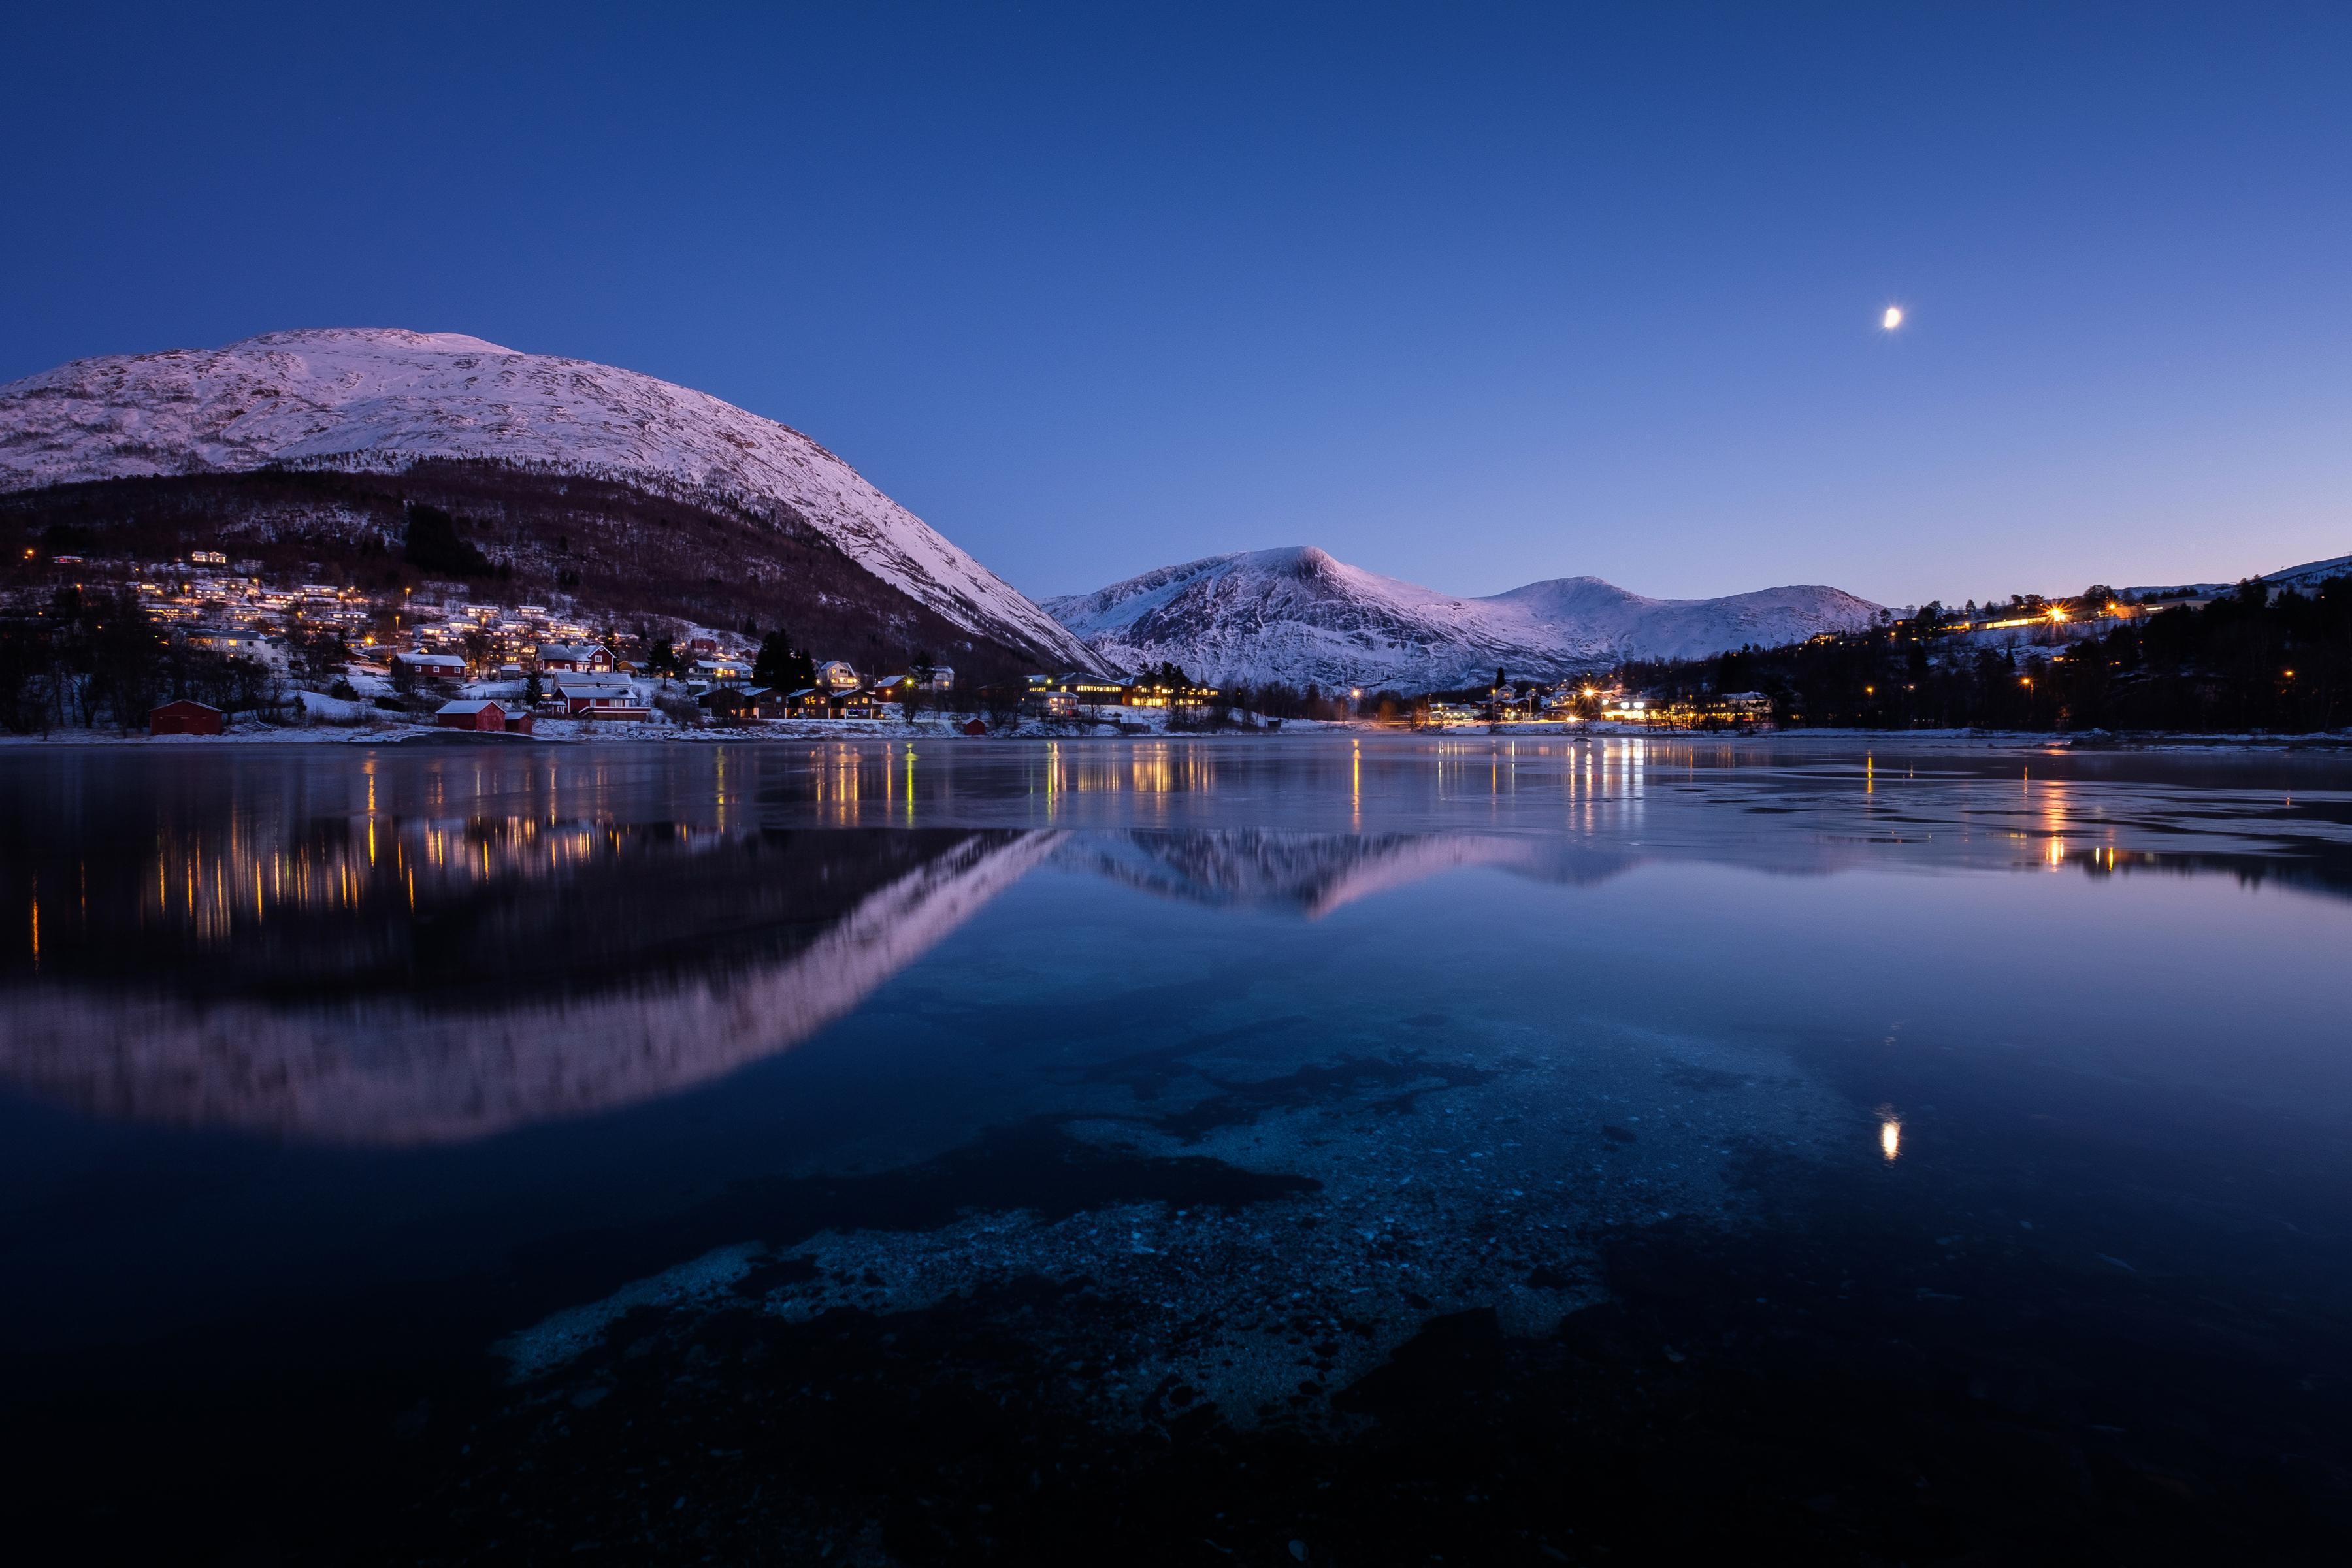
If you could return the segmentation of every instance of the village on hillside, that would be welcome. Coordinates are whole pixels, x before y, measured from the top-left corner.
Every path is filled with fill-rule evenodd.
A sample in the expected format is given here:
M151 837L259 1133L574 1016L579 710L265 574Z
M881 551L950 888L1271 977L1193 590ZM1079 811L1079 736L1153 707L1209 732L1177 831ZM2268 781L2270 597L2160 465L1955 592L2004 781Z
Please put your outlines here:
M967 687L952 666L919 651L879 671L793 645L788 635L648 621L629 628L571 605L491 602L465 585L431 582L372 591L336 582L267 582L257 563L208 549L135 566L27 550L0 643L0 718L16 733L75 729L194 735L330 729L569 737L776 731L897 732L909 726L973 734L1256 731L1332 721L1414 730L1594 728L1742 732L1771 730L1801 718L1788 690L1739 688L1744 649L1696 681L1687 665L1515 680L1507 669L1468 689L1412 694L1360 688L1222 689L1192 679L1172 662L1124 678L1066 669ZM2202 607L2195 597L2147 605L2099 589L2074 601L2029 597L1953 614L1936 605L1864 632L1815 637L1826 655L1899 644L1921 672L1955 659L2027 657L2026 674L2161 609Z
M360 730L412 728L542 736L749 731L820 723L846 733L918 724L978 733L1034 726L1111 726L1132 732L1205 721L1221 693L1167 671L1116 681L1082 671L1035 673L1021 682L962 689L954 667L919 650L897 668L873 671L794 646L789 637L668 623L629 629L568 605L491 602L457 584L427 584L383 592L331 582L267 583L257 563L204 549L130 570L66 552L40 561L27 549L24 566L51 568L47 584L17 593L0 654L0 698L16 731L98 726L184 736L318 726Z

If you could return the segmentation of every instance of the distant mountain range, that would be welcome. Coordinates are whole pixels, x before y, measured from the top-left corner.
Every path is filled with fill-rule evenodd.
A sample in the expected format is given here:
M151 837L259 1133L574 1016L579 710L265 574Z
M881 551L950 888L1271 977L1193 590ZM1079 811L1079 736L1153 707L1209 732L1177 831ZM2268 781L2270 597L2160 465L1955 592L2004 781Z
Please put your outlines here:
M604 612L667 614L714 626L778 624L830 655L886 666L919 648L967 669L1091 666L1094 656L1031 602L803 434L700 393L613 366L515 352L467 335L337 328L271 333L220 348L83 359L0 388L0 516L32 531L114 537L126 549L226 548L292 571L331 560L354 578L401 548L406 503L422 501L456 514L467 538L502 573L499 597L532 599L565 594Z
M2273 587L2306 591L2327 580L2352 574L2352 555L2345 555L2294 566L2262 575L2260 581ZM2163 585L2145 585L2121 590L2138 599L2165 598L2206 598L2229 591L2235 584L2200 583Z
M1624 659L1696 657L1749 645L1778 647L1821 632L1859 630L1878 619L1882 606L1832 587L1786 586L1713 599L1662 600L1643 597L1590 576L1541 581L1486 598L1460 598L1354 568L1313 547L1295 547L1216 556L1149 573L1090 594L1047 599L1043 606L1104 659L1129 669L1172 660L1195 678L1217 683L1443 689L1490 679L1498 667L1517 678L1554 678L1608 667Z
M1881 606L1829 586L1785 586L1716 599L1651 600L1588 576L1543 581L1486 598L1461 598L1370 574L1308 546L1215 556L1155 571L1092 593L1034 604L806 436L701 393L593 362L522 353L467 336L384 329L331 329L270 333L223 348L86 359L0 387L0 524L51 550L167 559L194 548L223 548L275 570L396 589L406 520L415 504L448 511L490 581L475 591L507 602L570 601L581 615L623 625L649 615L761 632L782 623L802 644L873 668L901 665L919 650L958 666L967 684L1041 669L1130 670L1170 660L1218 685L1284 683L1431 689L1475 684L1500 668L1521 679L1572 675L1633 658L1694 657L1870 626ZM2271 574L2272 582L2301 586L2352 567L2352 556ZM2227 584L2170 589L2203 595Z

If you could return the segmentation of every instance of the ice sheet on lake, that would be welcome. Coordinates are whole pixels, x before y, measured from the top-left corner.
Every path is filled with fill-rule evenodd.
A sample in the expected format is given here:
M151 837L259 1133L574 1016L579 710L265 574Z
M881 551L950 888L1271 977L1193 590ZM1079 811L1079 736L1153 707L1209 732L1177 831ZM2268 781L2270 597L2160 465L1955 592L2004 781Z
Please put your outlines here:
M1474 1053L1433 1042L1428 1072L1353 1088L1222 1125L1195 1130L1181 1113L1222 1091L1212 1087L1067 1124L1082 1139L1143 1156L1205 1155L1249 1171L1307 1175L1321 1184L1314 1194L1230 1210L1121 1203L1049 1222L1027 1212L971 1213L932 1231L830 1231L781 1252L814 1272L764 1290L754 1309L798 1323L843 1307L883 1315L926 1309L1030 1276L1086 1286L1116 1302L1130 1330L1123 1342L1050 1342L1047 1359L1088 1366L1080 1386L1103 1420L1136 1421L1157 1393L1181 1384L1242 1425L1286 1413L1317 1416L1331 1394L1377 1366L1433 1314L1493 1306L1507 1332L1540 1335L1568 1312L1604 1299L1594 1242L1609 1230L1675 1220L1744 1224L1733 1166L1759 1145L1810 1155L1876 1135L1832 1096L1801 1080L1780 1050L1622 1030L1570 1041L1531 1029L1479 1041ZM746 1310L737 1282L765 1252L750 1241L552 1317L500 1346L519 1382L556 1373L633 1306L652 1303L689 1311ZM1038 1322L1034 1334L1084 1333L1067 1323ZM1480 1071L1441 1073L1475 1058Z

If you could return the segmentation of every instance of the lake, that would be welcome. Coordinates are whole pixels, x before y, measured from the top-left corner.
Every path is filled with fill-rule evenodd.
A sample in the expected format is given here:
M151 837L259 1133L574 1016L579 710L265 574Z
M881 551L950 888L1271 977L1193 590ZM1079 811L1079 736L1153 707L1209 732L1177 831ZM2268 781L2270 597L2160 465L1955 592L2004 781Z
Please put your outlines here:
M0 1176L11 1514L81 1545L236 1562L1593 1563L1709 1553L1847 1563L2341 1560L2352 1493L2352 759L2341 753L2077 752L1954 742L1364 736L1192 742L10 748L0 752Z

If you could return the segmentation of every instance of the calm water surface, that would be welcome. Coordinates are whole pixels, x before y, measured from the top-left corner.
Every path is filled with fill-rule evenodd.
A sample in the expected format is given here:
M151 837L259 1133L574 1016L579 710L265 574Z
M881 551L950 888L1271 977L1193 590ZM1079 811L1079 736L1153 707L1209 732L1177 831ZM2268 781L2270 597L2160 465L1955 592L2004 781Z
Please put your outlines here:
M32 750L0 755L0 1323L18 1523L240 1562L1604 1562L1705 1551L1818 1562L2340 1561L2352 1475L2352 763L2322 756L2084 754L1983 747L1475 741Z

